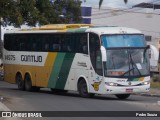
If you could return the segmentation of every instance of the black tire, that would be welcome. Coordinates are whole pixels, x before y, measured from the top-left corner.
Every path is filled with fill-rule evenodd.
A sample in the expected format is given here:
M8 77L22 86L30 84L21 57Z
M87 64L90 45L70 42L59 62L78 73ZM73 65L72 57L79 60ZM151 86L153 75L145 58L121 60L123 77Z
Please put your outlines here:
M125 99L126 99L131 95L129 94L117 94L116 97L122 100Z
M21 74L17 74L16 77L16 82L19 90L25 90L24 81Z
M31 78L29 74L26 74L24 80L25 78L25 90L28 91L33 91L34 87L33 89L32 84Z
M79 81L78 84L78 90L81 97L88 98L94 97L95 94L91 93L88 93L87 86L87 85L84 79L83 79Z

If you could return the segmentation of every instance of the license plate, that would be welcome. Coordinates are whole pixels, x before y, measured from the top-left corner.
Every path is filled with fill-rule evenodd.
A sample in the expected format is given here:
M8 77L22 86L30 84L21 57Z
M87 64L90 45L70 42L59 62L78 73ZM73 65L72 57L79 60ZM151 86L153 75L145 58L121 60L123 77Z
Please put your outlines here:
M126 88L126 92L133 92L133 89L132 88L128 88L127 90Z

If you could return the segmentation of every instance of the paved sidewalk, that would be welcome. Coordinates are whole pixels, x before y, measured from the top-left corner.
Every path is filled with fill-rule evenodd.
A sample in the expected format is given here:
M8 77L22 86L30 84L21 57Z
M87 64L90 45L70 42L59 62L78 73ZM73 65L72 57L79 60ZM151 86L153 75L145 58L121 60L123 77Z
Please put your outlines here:
M151 88L149 92L147 93L141 93L141 95L146 96L156 97L160 97L160 89Z
M7 112L10 111L12 111L0 101L0 111L4 112L7 111ZM2 119L3 120L22 120L22 119L15 117L4 117L0 118L0 120ZM1 112L1 114L2 114L2 113Z

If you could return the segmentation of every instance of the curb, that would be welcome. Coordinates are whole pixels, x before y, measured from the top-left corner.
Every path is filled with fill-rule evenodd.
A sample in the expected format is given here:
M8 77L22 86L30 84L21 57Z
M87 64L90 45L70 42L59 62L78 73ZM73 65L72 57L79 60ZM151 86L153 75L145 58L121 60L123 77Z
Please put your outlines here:
M160 95L156 94L139 94L142 96L155 97L160 97Z

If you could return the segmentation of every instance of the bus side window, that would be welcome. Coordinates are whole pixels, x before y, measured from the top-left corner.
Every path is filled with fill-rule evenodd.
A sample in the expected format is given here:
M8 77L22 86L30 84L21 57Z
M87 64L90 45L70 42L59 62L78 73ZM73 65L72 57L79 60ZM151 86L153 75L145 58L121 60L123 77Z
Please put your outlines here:
M4 37L4 48L8 50L12 50L12 51L16 50L17 45L15 45L15 40L16 42L15 35L9 34L5 34Z
M76 35L75 34L71 35L73 34L67 34L65 38L65 48L67 52L75 52L76 46Z
M21 51L25 51L26 49L26 45L27 43L26 38L28 37L23 34L22 34L20 35L19 36L19 40L18 38L19 44L19 48Z
M51 44L51 50L49 51L57 52L61 51L61 38L60 37L62 36L58 35L53 35L51 38L52 40L50 44Z
M56 43L55 42L52 46L52 50L57 52L60 51L61 47L60 49L60 44Z
M102 66L102 59L100 49L100 41L98 35L90 33L89 40L90 55L91 62L97 74L102 75L103 75Z
M14 35L9 35L10 37L10 41L11 39L10 44L13 46L10 46L10 50L17 51L21 50L20 49L19 40L16 34Z
M37 43L32 43L32 49L33 51L37 51Z
M49 43L50 39L49 41L49 35L48 34L44 34L44 35L41 36L40 34L39 38L40 39L38 39L41 45L42 46L38 47L42 49L42 51L49 52L50 46L50 41Z
M10 42L9 43L10 40L10 36L6 34L4 36L4 48L8 50L9 50L10 46L10 43L9 45Z
M71 48L71 43L75 41L73 40L72 42L71 36L69 34L65 34L62 39L62 43L63 43L61 46L63 52L73 52L73 50Z
M20 42L20 50L24 51L25 49L25 43L24 42Z
M45 43L44 48L45 51L48 51L49 49L49 44L47 43Z
M76 44L78 45L76 49L77 49L76 52L86 54L88 54L88 49L87 38L87 34L78 34L76 38L77 43ZM76 35L76 34L75 33L75 35Z
M39 49L38 44L40 44L40 41L37 36L40 36L37 34L32 35L34 34L30 35L29 34L28 41L28 46L27 44L28 48L26 48L30 51L38 51ZM29 49L29 47L30 47L30 48Z
M30 34L27 34L25 39L27 39L23 42L25 43L25 48L26 46L25 51L33 51L32 42L32 38Z

